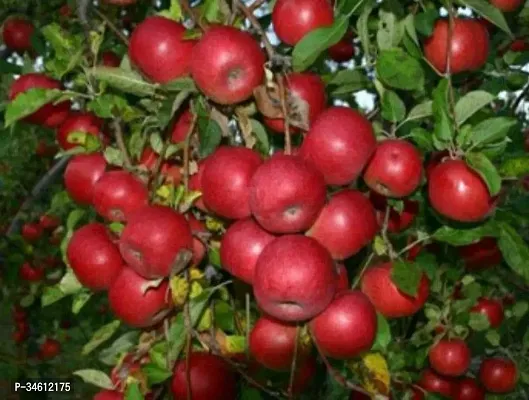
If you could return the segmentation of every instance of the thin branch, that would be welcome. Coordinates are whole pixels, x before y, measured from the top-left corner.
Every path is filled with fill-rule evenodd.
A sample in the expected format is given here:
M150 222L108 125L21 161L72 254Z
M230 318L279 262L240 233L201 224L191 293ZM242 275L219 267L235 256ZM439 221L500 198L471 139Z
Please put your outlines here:
M248 7L249 9L252 13L263 5L267 0L256 0Z
M112 124L116 138L116 142L123 156L124 166L127 168L132 168L132 163L124 139L123 132L121 127L121 123L119 119L113 119Z
M361 269L352 287L352 289L356 288L360 282L363 275L365 271L370 264L375 254L374 252L371 252L369 256L368 256Z
M391 206L387 203L386 207L383 224L381 232L382 237L387 248L389 257L392 260L396 258L396 255L391 242L389 239L387 232L388 232L389 220L390 215L391 211Z
M400 251L397 255L398 258L419 244L429 239L431 237L427 236L424 238L415 240L415 241L409 244Z
M237 2L238 6L248 20L256 31L258 32L262 39L268 56L269 60L273 60L277 58L276 53L267 36L266 33L257 19L253 13L253 11L248 8L241 0L234 0Z
M184 142L183 157L183 169L184 167L183 181L185 190L185 194L187 194L189 189L189 181L190 171L189 173L190 165L190 144L191 138L195 129L197 118L197 114L193 112L192 120L187 133L186 138Z
M298 353L299 342L300 338L301 328L298 324L296 330L295 342L294 347L293 357L290 370L290 374L288 390L288 395L289 399L293 399L294 398L293 389L295 377L297 363Z
M129 41L125 34L118 29L106 15L101 12L95 7L93 7L93 8L95 12L109 27L123 43L127 46L129 45Z
M291 153L291 138L290 129L289 112L287 103L286 98L287 94L286 92L287 90L285 86L283 76L280 74L276 74L276 81L277 79L281 107L284 118L284 125L285 133L284 131L285 139L285 154L290 155Z
M200 17L196 15L194 11L190 5L189 0L180 0L180 4L182 8L189 16L193 22L195 26L197 26L203 31L207 30L207 25L203 23L203 22Z

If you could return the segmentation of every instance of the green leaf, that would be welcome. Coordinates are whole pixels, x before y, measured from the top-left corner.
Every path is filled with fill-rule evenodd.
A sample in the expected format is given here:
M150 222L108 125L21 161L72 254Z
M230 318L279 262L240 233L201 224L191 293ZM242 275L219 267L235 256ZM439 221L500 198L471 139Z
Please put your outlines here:
M211 118L207 117L199 116L197 119L198 130L199 132L199 136L200 150L199 148L200 157L203 158L212 153L217 147L220 143L222 139L222 130L220 126L216 121Z
M183 77L169 82L161 86L161 90L181 92L179 91L197 92L198 90L192 78L188 77Z
M47 89L33 88L17 95L15 99L7 104L6 110L4 116L6 128L10 126L15 122L24 118L32 114L43 106L56 100L62 95L62 91L55 89Z
M142 371L146 374L149 384L149 385L153 385L161 383L168 379L172 375L172 371L165 368L163 368L158 365L153 363L149 363L142 367Z
M432 115L433 114L432 107L433 102L431 101L426 101L415 106L411 109L406 119L407 121L411 121L420 119L428 117Z
M121 117L125 122L129 122L142 116L143 114L140 110L134 107L131 107L123 97L117 95L105 93L106 94L99 95L93 100L87 103L87 109L93 112L101 118L111 118L117 115Z
M256 138L258 142L257 146L261 153L268 156L270 149L270 144L267 132L263 125L258 121L254 119L249 119L252 127L252 131Z
M401 24L403 24L405 30L408 35L412 40L415 45L419 46L420 44L416 31L414 18L413 14L408 14L401 22Z
M398 260L393 263L393 267L391 273L391 279L394 284L398 287L398 289L407 294L414 297L417 295L418 291L419 284L422 277L422 272L420 268L414 263Z
M377 33L377 43L380 50L385 50L394 48L398 46L401 41L405 31L403 25L399 23L395 14L380 9L379 14L379 25Z
M404 119L406 114L406 110L404 102L400 98L395 92L387 89L384 93L381 104L381 114L383 118L387 120L395 123L400 121Z
M517 301L512 307L512 311L513 315L517 318L521 318L526 314L529 309L529 303L526 301Z
M498 233L498 228L496 223L492 221L488 221L487 223L477 227L469 229L457 229L447 226L443 226L433 233L432 238L438 241L447 243L453 246L461 246L475 243L485 237L496 237Z
M148 96L154 94L156 86L145 81L141 76L141 75L133 71L128 71L118 68L99 66L92 69L91 72L96 79L124 92L140 96Z
M475 331L484 331L490 328L490 324L489 320L487 316L481 313L475 312L471 312L470 315L469 323L469 327Z
M417 127L410 132L409 136L417 145L420 149L427 152L434 150L434 146L432 138L432 133L428 131L423 128Z
M299 72L304 71L314 63L320 55L324 51L341 40L347 31L349 22L349 18L345 16L339 16L331 26L318 28L305 35L295 46L292 53L292 63L294 71Z
M485 336L487 340L492 346L497 347L500 345L500 340L501 338L499 333L495 330L489 330L486 334Z
M119 320L116 320L103 326L96 331L93 335L89 342L84 345L82 351L82 355L86 355L90 353L100 345L112 337L112 335L116 332L119 327L121 323Z
M521 178L529 175L529 156L520 156L522 157L511 158L504 160L499 170L500 174L505 177L516 178Z
M22 67L18 65L11 63L7 61L2 58L0 58L0 73L5 74L21 74L22 72Z
M526 283L529 283L529 248L527 244L514 228L505 223L501 223L499 227L499 236L498 245L506 262L513 271L526 281Z
M139 383L137 382L133 382L128 385L124 396L125 400L144 400L144 396L142 394L140 390Z
M437 9L433 8L428 8L423 12L416 14L414 20L416 29L424 36L429 36L432 34L434 25L439 16Z
M162 153L164 145L160 134L158 133L152 133L149 138L150 146L153 150L155 153L160 154Z
M361 71L355 70L344 69L337 72L328 80L327 85L331 87L331 93L334 95L338 95L352 93L364 89L369 85L369 81L366 76Z
M381 314L377 312L377 334L375 340L371 349L373 351L378 351L385 352L392 339L391 329L389 324L385 317Z
M511 128L517 124L517 122L514 118L504 117L489 118L481 122L473 128L470 140L472 144L471 147L474 148L487 144L499 141L505 138Z
M66 226L67 231L73 231L81 219L85 216L86 212L85 210L81 209L76 209L69 213L66 224Z
M73 372L73 375L79 376L85 382L96 386L104 389L113 390L113 384L111 380L108 375L101 371L93 369L84 369Z
M101 351L99 355L99 360L107 365L113 366L117 363L118 357L125 353L134 347L138 341L139 335L139 331L131 331L124 334L114 341L111 346Z
M469 166L479 174L482 178L486 184L492 197L497 195L501 189L501 178L496 168L488 158L482 153L470 153L466 155L466 160Z
M363 52L369 60L370 50L370 45L369 32L368 25L369 17L373 9L373 6L366 6L363 10L359 18L358 18L356 27L357 29L359 39L362 46Z
M109 164L117 166L123 166L124 161L124 157L122 152L118 149L113 147L106 147L103 153L105 159Z
M418 60L410 56L399 48L381 51L377 63L376 69L378 77L387 85L398 89L407 90L421 89L424 85L424 72Z
M179 22L183 20L183 15L181 7L180 2L179 0L171 0L169 9L163 10L157 14L166 18L174 20Z
M432 105L435 123L434 130L434 134L439 142L448 142L454 137L454 131L452 122L450 117L448 104L449 82L447 79L442 79L436 88L433 92L433 105Z
M62 291L58 284L51 286L44 286L43 291L41 298L41 304L43 308L54 303L60 300L68 295Z
M459 127L469 118L482 108L491 103L497 96L482 90L477 90L475 91L469 92L457 101L455 108L456 121Z
M490 3L486 0L459 0L460 3L469 7L504 31L506 33L512 37L512 33L510 30L509 26L504 17L503 13L496 7Z
M252 387L244 386L241 389L240 396L240 400L263 400L261 393L258 389Z
M85 304L88 302L92 295L92 293L87 291L81 291L77 293L76 293L73 299L72 306L72 313L74 314L78 314Z

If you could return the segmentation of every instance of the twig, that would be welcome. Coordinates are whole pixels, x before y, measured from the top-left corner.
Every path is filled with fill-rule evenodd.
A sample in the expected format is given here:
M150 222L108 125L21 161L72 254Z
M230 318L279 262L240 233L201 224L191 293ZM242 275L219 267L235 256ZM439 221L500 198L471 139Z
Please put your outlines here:
M389 218L391 210L391 208L389 204L387 204L386 207L383 225L382 227L381 234L385 244L388 250L388 256L389 254L391 260L395 259L396 255L391 242L387 234L389 222Z
M284 125L285 133L284 131L285 139L285 154L290 155L291 153L291 142L290 125L288 109L286 98L287 94L286 93L286 88L284 84L283 76L280 74L276 74L276 78L278 85L281 107L284 118Z
M93 8L95 12L109 27L123 43L127 46L129 45L129 41L127 37L117 28L107 16L94 7L95 8Z
M259 9L267 0L256 0L248 7L249 9L252 13L256 11L255 10Z
M352 287L352 289L356 288L358 285L365 271L370 264L375 254L374 252L371 252L369 256L368 256L361 269Z
M190 172L189 174L190 154L190 144L191 138L195 129L197 118L197 113L191 113L193 114L191 123L184 142L183 157L183 169L184 167L183 181L185 190L185 194L187 194L189 187L189 180Z
M116 138L116 142L123 156L124 165L127 169L132 167L132 163L124 140L123 133L121 126L121 123L119 119L113 119L112 124Z
M253 13L253 10L251 10L240 0L235 0L238 6L244 14L253 27L260 35L263 41L269 60L273 60L277 58L276 53L267 36L261 25Z
M431 237L427 236L424 238L415 240L415 241L409 244L400 251L397 255L397 257L399 257L413 248L417 245L429 239Z
M293 357L291 365L288 392L289 399L293 399L293 389L295 377L296 370L296 366L298 355L298 350L300 337L301 327L298 325L296 328L296 332L294 348Z
M195 25L199 27L203 32L207 29L207 25L204 24L200 18L200 15L198 18L197 16L190 5L189 0L180 0L180 4L182 8L189 16Z
M192 400L192 395L190 375L190 357L191 353L192 333L192 326L190 314L190 304L189 300L190 286L190 277L189 270L184 270L184 275L188 285L189 289L188 289L186 301L184 305L184 321L186 332L186 381L187 399Z
M366 115L366 117L368 120L372 120L378 115L379 111L380 111L378 106L376 106L373 110Z

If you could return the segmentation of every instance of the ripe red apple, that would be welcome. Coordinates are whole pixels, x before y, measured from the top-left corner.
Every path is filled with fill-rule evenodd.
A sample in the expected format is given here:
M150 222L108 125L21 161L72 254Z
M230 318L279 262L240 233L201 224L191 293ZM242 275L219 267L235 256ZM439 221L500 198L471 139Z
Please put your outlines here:
M29 282L37 282L43 279L44 275L44 268L37 266L32 266L30 263L26 262L22 264L19 270L19 274L20 278Z
M428 392L441 394L449 398L451 397L453 389L455 386L456 382L453 378L445 377L438 375L430 369L424 370L418 383L418 385Z
M349 279L347 270L344 264L339 263L337 264L336 265L337 277L336 292L338 293L344 290L348 290L349 288Z
M24 223L21 229L21 235L24 239L25 241L30 242L36 242L42 235L43 231L42 226L38 223Z
M363 176L365 183L374 191L388 197L395 197L399 198L409 196L416 190L420 183L422 175L422 161L420 153L414 145L404 140L396 139L389 139L383 141L378 145L374 154L367 166Z
M485 269L499 265L502 261L503 257L501 252L497 245L497 240L492 237L486 237L477 242L464 246L458 247L458 252L461 258L464 260L466 268L470 270L480 270Z
M486 218L492 211L494 207L494 200L491 196L483 179L462 160L448 160L443 163L438 165L432 170L428 187L428 194L431 205L437 212L446 217L453 220L463 222L479 222Z
M399 233L407 229L411 226L419 212L419 203L416 201L405 199L403 201L403 208L401 212L390 206L388 221L388 232L393 233ZM375 209L378 223L380 227L382 227L385 219L386 208L388 203L386 197L370 190L369 198Z
M325 85L319 75L312 73L292 73L286 76L286 87L289 92L289 96L305 102L308 106L308 115L309 127L313 123L317 116L325 109L326 103L326 98ZM267 126L275 132L284 133L285 129L284 118L271 119L265 117L264 121ZM298 133L302 131L295 127L290 127L290 133Z
M252 355L256 360L267 368L280 371L290 369L293 360L296 342L297 332L297 328L295 324L290 324L282 322L267 316L261 316L251 330L249 341L249 348Z
M123 222L127 220L132 213L148 204L149 194L147 187L135 176L126 170L107 171L96 183L93 190L93 204L99 215L110 221L116 221Z
M61 224L61 220L57 217L53 215L45 214L43 214L39 219L39 224L42 229L51 230L55 229L56 228Z
M516 39L510 44L509 49L510 51L517 52L523 52L529 50L529 43L528 43L523 39Z
M153 81L159 83L165 83L188 74L190 69L190 55L195 44L194 40L185 40L184 38L186 31L185 27L181 24L173 20L159 16L150 16L137 25L131 36L129 48L128 52L131 62L141 70L145 75Z
M206 254L207 249L204 243L199 239L195 235L200 234L207 233L208 231L205 224L200 220L199 220L192 214L188 214L188 220L191 231L193 235L193 257L192 261L194 265L199 265L204 258Z
M37 125L42 125L49 128L54 128L60 125L68 115L71 103L68 100L55 105L51 103L46 104L30 115L24 118L24 121ZM13 101L19 94L35 88L42 89L63 89L60 82L41 73L29 73L20 76L11 86L9 92L9 100Z
M103 175L107 166L105 158L99 153L83 154L75 156L69 161L64 174L64 182L66 190L71 198L76 202L80 204L87 205L92 204L93 194L94 187L96 183Z
M274 236L263 229L251 218L245 218L237 221L228 228L221 241L220 252L221 264L229 273L249 284L253 284L256 264L259 257L265 247L276 238Z
M55 339L47 338L40 346L38 356L40 359L47 360L55 358L59 354L61 350L61 346L59 342Z
M164 183L169 183L176 186L179 185L182 179L182 174L179 166L168 162L163 162L160 169L160 174L164 179ZM152 172L155 172L156 167L159 157L159 155L154 152L151 147L146 147L143 151L141 155L139 160L139 164L145 167Z
M377 315L374 307L367 296L357 290L339 292L327 308L310 322L310 328L319 347L327 356L338 359L350 359L371 348L377 333Z
M334 297L337 280L336 270L332 259L327 250L314 239L301 235L284 235L276 239L267 245L259 257L256 265L254 279L254 294L258 305L263 311L272 316L283 321L301 321L313 318L325 309Z
M216 25L211 27L207 30L193 50L191 57L191 73L196 84L207 97L220 104L235 104L246 100L253 95L253 90L262 83L264 76L264 64L266 60L258 42L248 33L233 27Z
M490 3L498 9L503 12L512 12L516 10L523 4L523 0L490 0Z
M145 207L131 214L121 236L119 245L121 254L129 266L142 276L148 279L155 279L169 276L179 252L184 249L193 250L193 238L189 224L183 215L166 206L155 205Z
M205 206L210 210L223 217L233 219L238 219L247 217L251 215L249 200L250 194L250 182L253 175L262 162L261 156L256 152L250 149L244 147L226 146L221 146L215 150L215 152L209 156L201 179L202 191L202 196Z
M251 179L250 186L249 204L252 214L260 225L267 230L274 233L294 233L308 229L314 222L325 204L326 196L326 187L323 177L319 171L300 157L291 155L275 154L258 168Z
M329 55L332 60L339 63L344 62L350 61L354 57L355 53L355 48L353 44L353 35L349 30L340 41L327 49Z
M11 17L6 20L3 25L3 41L7 48L16 52L23 53L32 49L31 38L35 28L31 21L17 17Z
M429 360L432 368L439 373L445 376L454 376L452 377L463 375L469 368L471 360L471 352L466 342L460 339L442 339L429 349Z
M345 189L333 195L328 203L323 209L314 224L307 233L307 235L313 237L329 251L334 259L341 260L345 259L355 254L372 240L378 231L378 224L374 208L370 202L361 192L350 189Z
M429 295L429 280L423 273L419 286L416 297L412 297L399 290L391 278L392 263L388 263L378 264L367 269L362 278L361 289L370 299L377 310L387 318L394 318L410 316L420 310L426 301Z
M108 144L109 140L106 134L102 132L103 120L91 113L74 111L70 113L68 117L64 121L57 130L56 137L59 144L62 149L67 150L78 146L80 143L71 142L69 135L72 133L83 133L94 136L96 138L103 144Z
M121 270L124 263L118 248L112 241L110 234L104 225L99 223L90 223L80 228L74 232L68 244L66 255L70 266L81 284L90 289L96 291L108 289Z
M171 297L168 291L168 285L167 281L163 281L156 287L152 286L153 282L146 279L139 275L130 268L124 267L115 279L109 289L108 293L109 305L116 317L132 327L141 328L151 327L163 319L169 313L171 306Z
M488 57L489 49L489 37L487 29L478 21L471 19L455 18L451 41L451 58L450 67L451 73L456 74L465 71L472 71L480 69L485 64ZM442 73L446 72L446 63L447 59L449 26L448 20L444 19L440 19L435 23L432 35L424 42L424 53L426 58L436 69Z
M489 358L482 361L479 371L479 379L487 391L494 393L507 393L513 391L516 386L518 378L518 372L516 364L512 360L497 358Z
M119 67L121 63L121 60L119 56L115 53L111 51L103 51L101 54L101 62L103 66L112 67Z
M323 173L326 183L332 185L345 185L350 183L358 177L376 148L376 141L373 129L369 121L358 112L346 107L330 107L319 115L313 124L301 147L301 154L310 161Z
M186 108L176 120L173 127L171 134L171 141L176 144L184 141L189 133L189 131L193 119L193 115L190 109Z
M196 352L190 353L189 367L190 385L193 400L234 399L237 397L236 377L230 366L220 357L212 354ZM174 400L188 400L187 387L186 360L180 360L175 367L171 383L171 388Z
M452 397L453 400L485 400L485 391L478 383L475 379L466 377L457 382L453 388Z
M334 14L332 4L327 0L278 0L274 6L272 14L273 29L281 41L289 45L293 46L299 42L305 35L319 28L332 25L334 21Z
M93 400L124 400L124 394L120 392L111 390L103 390L99 392L94 396Z
M496 328L500 326L503 321L504 317L504 312L502 303L498 300L486 298L479 298L477 304L471 308L471 312L481 313L487 317L492 328Z

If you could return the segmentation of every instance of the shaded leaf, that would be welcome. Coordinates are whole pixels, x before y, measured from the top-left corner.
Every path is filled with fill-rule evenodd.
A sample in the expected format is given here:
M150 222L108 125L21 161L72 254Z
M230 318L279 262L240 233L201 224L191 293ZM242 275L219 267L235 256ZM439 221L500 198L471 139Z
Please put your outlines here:
M504 160L504 161L499 169L500 174L505 177L520 178L529 175L529 156L520 156L522 157L511 158Z
M377 333L371 350L376 351L385 351L390 343L392 339L391 328L388 322L385 317L381 314L377 312Z
M466 160L469 166L479 174L482 178L486 184L492 197L498 194L501 188L501 178L496 168L488 158L482 153L470 153L466 155Z
M89 342L84 345L82 351L82 355L86 355L90 353L100 345L109 339L117 330L121 324L120 320L116 320L103 326L96 331L93 335Z
M422 272L420 268L414 263L406 262L399 260L393 263L393 267L391 273L391 279L393 283L397 286L399 290L411 296L417 296L419 284L422 277Z
M406 114L406 110L404 102L400 98L395 92L387 89L384 93L381 104L381 114L383 118L389 121L394 122L398 122L404 119Z
M487 1L485 0L459 0L460 3L467 6L471 8L479 14L497 26L512 37L512 34L503 14L499 9Z
M376 69L378 77L388 85L395 88L405 90L413 90L422 88L424 84L424 72L418 60L410 56L401 49L396 48L382 51L381 50L377 63Z
M5 122L5 127L9 127L15 122L23 118L32 114L43 106L56 100L59 99L62 93L59 89L47 89L33 88L17 95L15 99L8 103L6 109L4 116Z
M461 246L475 243L485 237L493 237L497 236L498 230L497 223L490 221L476 228L468 229L458 229L447 226L443 226L436 231L432 236L434 240L447 243L454 246Z
M455 106L456 124L461 125L469 118L482 108L489 104L494 100L496 96L492 94L482 90L477 90L468 93L458 100Z
M501 223L499 227L499 236L498 245L506 262L513 271L526 281L526 283L529 283L529 247L520 235L516 231L513 227L505 223Z
M110 390L114 388L111 380L108 375L101 371L93 369L84 369L73 372L73 375L79 376L85 382L96 386L101 388Z
M103 66L99 66L92 69L91 72L96 79L104 82L111 86L124 92L140 96L152 95L155 92L156 86L145 81L142 76L134 71L127 71L120 68L107 67Z

